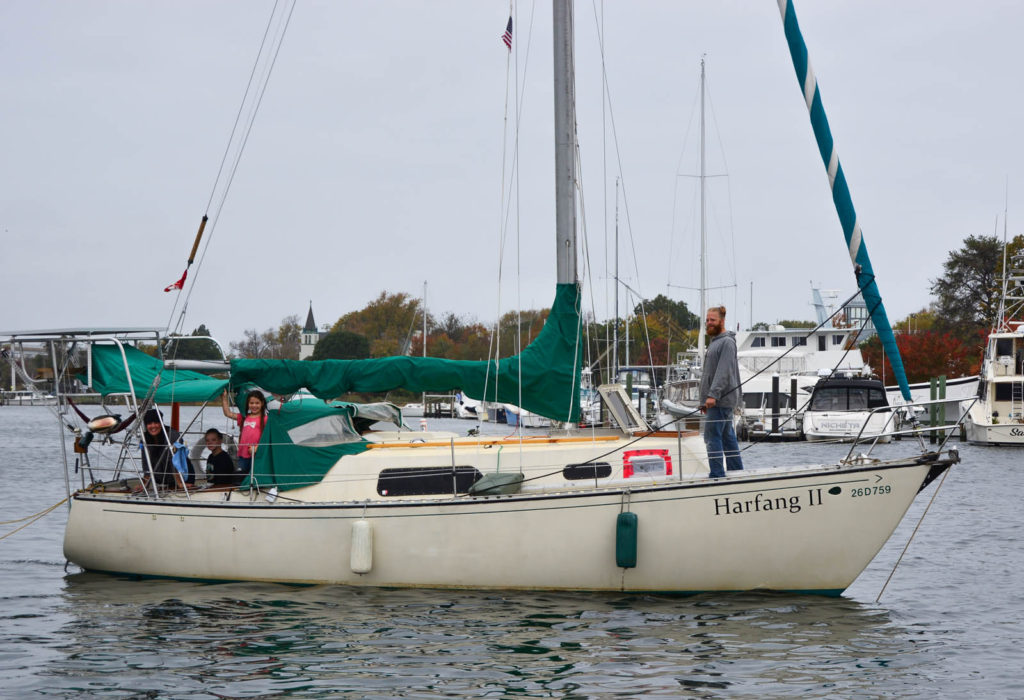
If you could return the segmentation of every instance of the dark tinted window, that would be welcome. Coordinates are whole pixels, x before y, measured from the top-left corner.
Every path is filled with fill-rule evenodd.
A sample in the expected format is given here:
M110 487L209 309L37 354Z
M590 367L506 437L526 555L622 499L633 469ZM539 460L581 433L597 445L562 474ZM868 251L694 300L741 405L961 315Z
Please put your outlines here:
M826 411L847 410L847 391L845 387L837 387L835 388L826 388L815 391L812 402L811 410L820 411Z
M994 401L1011 401L1012 397L1011 384L1007 383L997 383L995 386L995 392Z
M378 478L377 493L383 496L403 496L466 493L469 487L483 475L475 468L470 466L454 467L387 468L381 471Z
M864 388L851 387L848 391L848 408L851 410L866 410L868 407L868 390Z
M888 405L885 395L880 389L871 389L869 393L868 406L870 408L878 408Z
M595 463L581 464L571 464L566 466L563 470L563 477L568 480L579 480L586 479L605 478L611 475L612 469L610 463L600 462Z

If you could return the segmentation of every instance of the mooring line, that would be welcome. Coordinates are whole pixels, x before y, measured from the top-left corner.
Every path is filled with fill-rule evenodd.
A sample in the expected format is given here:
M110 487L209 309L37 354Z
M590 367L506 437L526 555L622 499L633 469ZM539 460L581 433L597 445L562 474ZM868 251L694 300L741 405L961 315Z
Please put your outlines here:
M886 588L907 551L927 513L938 494L950 470L947 468L944 473L942 478L937 486L933 495L922 513L920 518L898 559L876 598L875 602L878 603Z
M6 521L0 521L0 525L11 524L28 520L25 524L1 536L0 541L27 527L54 510L69 500L69 496L65 498L53 505L35 514L14 520Z

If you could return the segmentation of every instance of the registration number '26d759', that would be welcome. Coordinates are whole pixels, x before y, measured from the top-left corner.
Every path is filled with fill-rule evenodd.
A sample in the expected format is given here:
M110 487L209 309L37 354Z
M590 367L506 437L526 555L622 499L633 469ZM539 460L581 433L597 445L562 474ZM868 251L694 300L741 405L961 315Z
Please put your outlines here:
M879 495L883 495L891 493L891 485L878 485L880 486L862 487L855 488L851 490L851 498Z

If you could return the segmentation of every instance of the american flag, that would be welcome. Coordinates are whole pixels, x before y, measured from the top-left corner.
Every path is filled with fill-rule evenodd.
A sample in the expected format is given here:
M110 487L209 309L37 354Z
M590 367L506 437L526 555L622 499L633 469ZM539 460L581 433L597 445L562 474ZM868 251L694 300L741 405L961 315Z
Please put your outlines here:
M502 36L502 40L510 51L512 47L512 17L510 16L505 30Z

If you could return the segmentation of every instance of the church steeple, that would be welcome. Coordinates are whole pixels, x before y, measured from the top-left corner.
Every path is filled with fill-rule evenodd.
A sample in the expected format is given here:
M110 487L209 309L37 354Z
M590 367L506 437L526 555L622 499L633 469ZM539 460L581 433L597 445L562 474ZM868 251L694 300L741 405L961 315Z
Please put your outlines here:
M312 303L310 299L308 314L303 330L304 333L317 333L317 328L314 319L312 308Z
M312 307L312 303L310 300L309 307L306 321L301 334L301 341L299 355L299 359L303 360L312 356L315 347L319 339L320 334L315 323Z

